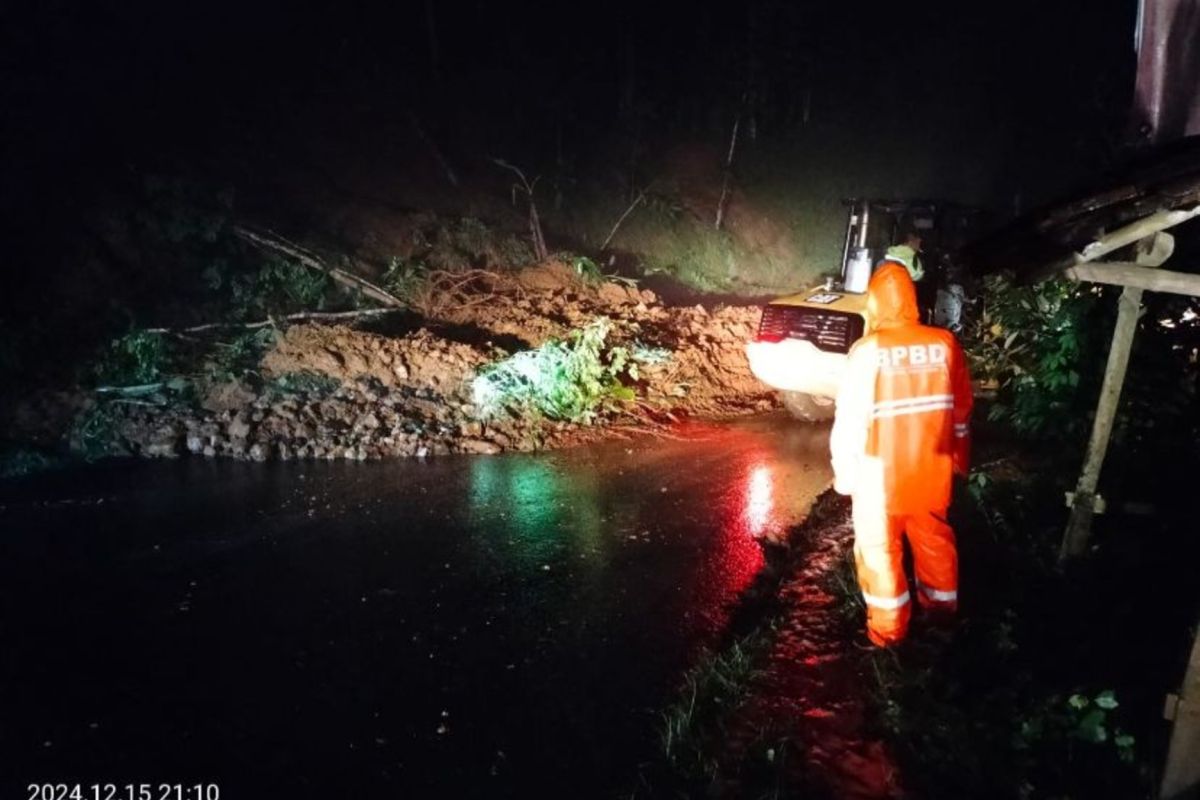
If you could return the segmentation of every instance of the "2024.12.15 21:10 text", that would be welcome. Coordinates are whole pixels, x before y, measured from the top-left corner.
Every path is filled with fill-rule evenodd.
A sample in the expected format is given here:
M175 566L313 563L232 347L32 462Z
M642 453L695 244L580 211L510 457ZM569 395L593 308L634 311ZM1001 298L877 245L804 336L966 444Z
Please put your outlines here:
M88 784L76 783L29 783L27 787L27 800L220 800L220 789L218 784L212 783L180 784L174 783L103 783Z

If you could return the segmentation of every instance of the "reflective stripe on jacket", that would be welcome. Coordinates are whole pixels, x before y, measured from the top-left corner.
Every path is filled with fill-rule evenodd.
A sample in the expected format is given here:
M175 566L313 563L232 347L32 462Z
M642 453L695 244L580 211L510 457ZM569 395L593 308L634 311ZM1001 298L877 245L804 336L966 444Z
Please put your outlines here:
M973 402L966 360L955 336L948 331L919 324L914 285L906 270L896 263L885 263L874 273L868 288L868 328L871 332L853 346L839 391L831 447L837 489L882 502L888 513L901 514L946 508L949 503L953 470L966 474L969 456L969 418Z

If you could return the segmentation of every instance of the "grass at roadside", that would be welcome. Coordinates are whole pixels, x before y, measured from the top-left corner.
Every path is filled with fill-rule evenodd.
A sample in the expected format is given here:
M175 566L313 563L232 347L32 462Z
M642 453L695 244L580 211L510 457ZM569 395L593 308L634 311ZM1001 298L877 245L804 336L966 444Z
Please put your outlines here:
M789 797L802 748L789 734L768 723L747 731L734 731L740 715L754 695L777 637L786 608L779 601L780 588L807 552L805 542L846 511L845 501L830 491L818 498L805 522L793 530L786 544L765 544L765 564L731 613L725 640L699 656L681 680L672 700L660 714L660 750L657 758L644 765L631 795L637 797L714 795L718 796Z
M1150 797L1165 750L1166 727L1159 718L1163 695L1178 685L1190 640L1195 593L1176 545L1185 526L1166 510L1134 536L1120 517L1097 521L1097 550L1081 562L1060 568L1055 557L1065 515L1060 487L1046 477L1071 472L1022 446L1004 443L967 483L960 486L951 517L959 536L963 599L959 621L951 633L929 626L918 610L909 640L894 650L861 648L864 612L850 556L844 556L820 579L835 602L842 644L867 713L867 736L885 743L899 769L901 786L914 797L1033 798ZM802 745L777 731L763 730L750 746L730 735L742 710L751 706L788 609L769 596L797 574L805 554L804 533L797 531L791 551L774 557L736 621L738 635L700 661L685 677L673 702L663 714L661 760L644 771L637 796L733 792L739 796L811 795Z
M1059 488L1043 477L1056 472L1046 458L1015 452L976 472L952 514L959 540L963 600L959 624L950 637L924 626L918 612L910 640L895 650L867 652L859 670L867 686L874 728L896 753L905 787L919 797L1053 798L1153 796L1154 765L1161 762L1163 727L1157 719L1162 697L1172 684L1171 668L1186 645L1187 615L1161 609L1164 592L1139 596L1130 587L1154 580L1140 571L1160 559L1155 555L1130 561L1130 546L1140 550L1149 543L1110 538L1085 561L1060 570L1055 559L1064 516ZM1160 533L1170 536L1171 522L1163 519ZM1139 627L1121 624L1136 617Z

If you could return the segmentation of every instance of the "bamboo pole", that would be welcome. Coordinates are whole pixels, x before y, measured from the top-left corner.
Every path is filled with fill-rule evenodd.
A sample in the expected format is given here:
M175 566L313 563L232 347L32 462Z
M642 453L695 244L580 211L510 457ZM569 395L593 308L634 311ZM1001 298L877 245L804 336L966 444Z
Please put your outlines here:
M1143 242L1149 239L1155 240L1155 234L1200 215L1200 204L1189 209L1163 210L1138 220L1112 232L1086 246L1074 256L1073 263L1078 264L1093 261L1109 253L1136 242ZM1152 267L1158 264L1147 264Z
M1060 550L1060 562L1079 555L1086 550L1096 506L1096 490L1112 431L1127 369L1140 311L1143 289L1126 285L1118 302L1118 314L1085 460L1071 503L1071 512ZM1174 244L1171 235L1157 231L1138 241L1136 260L1139 268L1156 267L1172 254Z
M1086 548L1096 501L1096 489L1110 438L1130 355L1138 318L1143 290L1126 286L1119 300L1118 314L1084 466L1075 491L1072 509L1060 552L1060 561L1082 554Z
M1180 693L1167 698L1166 717L1173 721L1171 737L1159 795L1162 800L1181 800L1195 796L1200 787L1200 629L1197 630Z
M1200 296L1200 274L1155 269L1133 262L1098 262L1078 265L1067 270L1065 275L1073 280L1133 287L1152 291L1194 296Z

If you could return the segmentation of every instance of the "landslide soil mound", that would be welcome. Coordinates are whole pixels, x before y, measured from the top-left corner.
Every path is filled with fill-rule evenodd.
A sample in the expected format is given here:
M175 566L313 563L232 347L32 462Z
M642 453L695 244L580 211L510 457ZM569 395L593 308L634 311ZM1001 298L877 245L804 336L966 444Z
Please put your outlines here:
M666 308L655 294L628 281L583 278L569 263L551 261L511 273L474 270L442 273L433 288L419 297L420 312L365 317L355 324L295 324L281 331L260 359L256 381L241 380L204 387L194 405L147 400L114 404L95 397L81 404L83 416L102 407L115 451L147 456L194 454L250 459L333 458L369 459L457 452L488 453L564 446L635 428L662 428L683 417L738 415L773 407L774 396L751 374L742 346L753 336L760 312L753 306ZM588 425L535 418L518 410L484 410L474 402L472 383L481 367L570 335L602 317L610 321L607 345L657 352L658 357L640 368L633 401L613 404ZM23 419L47 419L55 402L42 395L40 413L23 406ZM81 448L78 423L72 430L74 447Z

